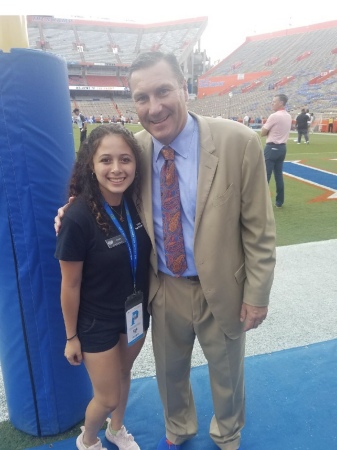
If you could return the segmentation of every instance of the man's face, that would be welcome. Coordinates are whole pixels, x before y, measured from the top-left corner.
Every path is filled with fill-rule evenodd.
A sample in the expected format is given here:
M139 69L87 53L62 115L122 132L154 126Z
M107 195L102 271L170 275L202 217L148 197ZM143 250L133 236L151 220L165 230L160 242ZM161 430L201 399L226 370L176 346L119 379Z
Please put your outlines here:
M186 81L181 86L167 61L161 61L150 67L135 71L131 76L129 83L138 116L141 123L146 130L155 138L164 145L168 145L175 139L185 126L187 119L187 103L188 95Z
M283 102L280 101L279 97L274 97L272 101L272 109L275 111L277 111L281 109L285 109L284 108Z

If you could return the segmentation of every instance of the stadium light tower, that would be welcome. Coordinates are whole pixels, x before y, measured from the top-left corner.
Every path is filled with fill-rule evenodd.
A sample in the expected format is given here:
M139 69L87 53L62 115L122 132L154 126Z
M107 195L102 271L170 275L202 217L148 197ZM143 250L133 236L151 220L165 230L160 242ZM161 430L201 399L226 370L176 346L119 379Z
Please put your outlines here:
M230 119L231 105L233 94L233 93L231 90L228 94L229 100L228 116L228 119Z

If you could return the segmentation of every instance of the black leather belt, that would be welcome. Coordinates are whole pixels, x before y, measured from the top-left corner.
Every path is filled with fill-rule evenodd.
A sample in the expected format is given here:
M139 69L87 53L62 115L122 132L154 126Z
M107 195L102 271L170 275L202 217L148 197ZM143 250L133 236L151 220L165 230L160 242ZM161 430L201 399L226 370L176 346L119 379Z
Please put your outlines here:
M198 275L194 276L189 276L183 277L191 281L198 282L200 282L199 277Z
M200 282L199 277L200 276L197 275L193 276L183 276L180 278L184 278L194 282ZM159 273L166 275L164 273L159 271Z

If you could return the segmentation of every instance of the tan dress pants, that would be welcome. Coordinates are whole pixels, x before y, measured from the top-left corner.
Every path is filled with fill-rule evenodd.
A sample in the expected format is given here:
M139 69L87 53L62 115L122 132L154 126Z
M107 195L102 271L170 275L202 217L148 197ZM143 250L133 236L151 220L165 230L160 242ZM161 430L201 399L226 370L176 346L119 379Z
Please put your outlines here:
M221 330L211 312L205 299L199 282L181 278L174 278L159 272L160 288L152 303L152 322L153 344L156 366L157 381L165 415L166 435L169 440L178 445L197 434L197 419L190 379L191 358L195 337L197 337L208 363L214 411L210 426L210 436L221 450L238 450L240 443L240 432L244 425L245 408L244 387L244 367L245 333L235 340L227 338Z

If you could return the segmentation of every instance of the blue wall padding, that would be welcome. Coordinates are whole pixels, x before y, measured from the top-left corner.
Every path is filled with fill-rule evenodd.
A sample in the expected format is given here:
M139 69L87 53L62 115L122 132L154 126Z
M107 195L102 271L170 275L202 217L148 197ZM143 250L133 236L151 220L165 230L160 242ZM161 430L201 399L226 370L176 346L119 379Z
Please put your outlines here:
M67 185L74 160L74 146L66 63L59 57L39 51L24 49L14 49L9 53L0 52L0 262L0 358L10 421L18 429L34 436L55 435L68 429L83 419L86 406L92 395L91 385L84 366L76 367L70 366L64 356L65 332L60 303L60 286L61 280L59 264L54 255L56 239L53 224L57 209L67 200Z

